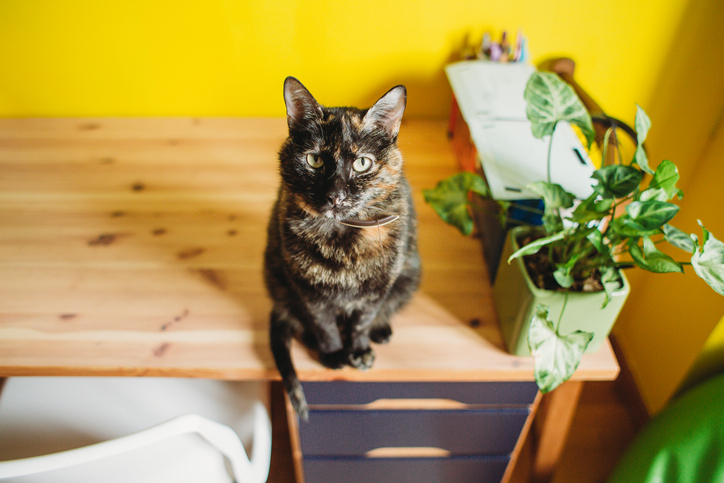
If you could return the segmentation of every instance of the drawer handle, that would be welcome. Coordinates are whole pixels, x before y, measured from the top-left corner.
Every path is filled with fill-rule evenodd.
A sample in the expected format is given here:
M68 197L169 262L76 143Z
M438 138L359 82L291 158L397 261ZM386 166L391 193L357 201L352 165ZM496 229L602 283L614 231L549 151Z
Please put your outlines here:
M451 399L379 399L370 403L363 405L363 409L376 410L438 410L465 409L469 407L468 405Z
M450 456L451 452L440 448L432 447L384 447L371 450L365 453L365 456L369 458L421 458L445 458Z

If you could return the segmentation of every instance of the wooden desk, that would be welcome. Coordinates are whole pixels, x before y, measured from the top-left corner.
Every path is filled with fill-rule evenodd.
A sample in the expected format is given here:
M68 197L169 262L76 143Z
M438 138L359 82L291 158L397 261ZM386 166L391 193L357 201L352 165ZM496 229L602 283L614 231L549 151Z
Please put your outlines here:
M278 185L276 152L286 133L284 119L173 119L0 119L0 377L23 375L200 377L226 379L273 379L278 377L268 346L267 322L270 305L263 286L261 272L267 217ZM404 381L532 381L532 360L509 356L502 348L479 244L444 224L422 200L421 191L455 171L456 161L447 141L445 121L405 121L400 140L419 215L419 244L425 272L422 288L410 306L393 321L394 335L390 344L378 347L374 369L365 372L349 369L334 372L319 365L297 343L293 357L303 380ZM619 369L609 344L596 354L584 356L575 381L615 379Z

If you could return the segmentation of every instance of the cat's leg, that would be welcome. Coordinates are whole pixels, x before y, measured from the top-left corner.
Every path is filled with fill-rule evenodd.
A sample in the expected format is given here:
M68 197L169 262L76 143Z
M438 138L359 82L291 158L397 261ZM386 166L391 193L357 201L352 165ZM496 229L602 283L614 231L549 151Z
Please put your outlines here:
M409 302L414 292L419 287L419 259L415 259L413 264L409 264L393 285L385 301L371 325L369 335L371 341L380 344L384 344L388 343L392 335L392 328L390 324L391 317Z
M308 421L308 407L302 387L292 362L290 350L292 340L300 328L300 324L286 311L275 308L272 311L270 323L270 343L273 356L278 370L280 374L286 391L293 407L302 420Z
M370 326L369 335L370 340L378 344L384 344L388 343L392 335L392 328L390 324L390 320L393 314L397 312L401 306L399 298L395 298L391 299L389 296L378 312L376 317Z
M348 332L347 363L353 367L364 370L371 368L375 359L375 355L370 345L370 329L372 324L376 317L378 311L377 308L360 313L358 313L351 317L348 322Z
M315 351L319 350L319 346L316 335L312 331L304 330L301 334L300 338L302 343L308 348Z
M369 337L372 342L379 344L384 344L388 343L391 338L393 332L391 326L389 322L389 317L382 320L382 317L378 317L373 324L374 325L370 328Z
M388 343L392 335L390 320L392 316L408 303L419 284L419 259L416 259L416 264L408 265L392 286L383 302L375 307L360 314L356 320L352 320L350 326L348 357L350 365L360 369L370 369L376 356L370 346L370 342L381 344Z
M338 369L342 367L346 364L346 353L337 323L336 318L328 308L315 307L310 312L315 314L314 319L309 328L315 339L320 362L327 367L334 369Z

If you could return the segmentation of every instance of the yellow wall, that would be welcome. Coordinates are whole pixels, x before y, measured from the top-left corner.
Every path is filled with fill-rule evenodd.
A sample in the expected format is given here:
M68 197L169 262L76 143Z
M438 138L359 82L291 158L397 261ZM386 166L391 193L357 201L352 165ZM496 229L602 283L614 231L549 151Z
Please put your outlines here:
M689 371L679 391L682 392L694 387L714 375L724 373L724 316L717 324L714 330L707 340L699 356Z
M408 116L446 116L450 95L442 68L468 36L478 42L485 29L522 29L529 37L534 61L553 55L569 55L578 61L580 80L615 115L632 119L634 101L645 105L687 0L552 0L524 1L372 0L318 1L200 0L194 1L0 0L0 116L65 116L188 115L283 116L281 85L287 74L300 78L323 104L368 106L395 83L407 83L410 92Z
M649 112L653 121L649 139L650 156L655 164L667 157L679 166L682 177L680 184L686 195L680 203L681 210L672 224L688 232L702 235L696 219L701 219L709 230L720 240L724 240L724 168L724 26L724 3L705 0L691 0L682 16L677 38L664 63L664 74L659 78L652 94ZM614 328L649 410L654 413L661 409L685 379L710 334L724 313L724 297L715 293L687 267L685 275L674 274L660 275L640 271L631 273L632 292ZM685 252L674 249L670 253L680 260L688 260ZM724 340L718 339L711 344L722 344L720 354L724 356ZM724 370L724 357L718 361ZM711 351L708 364L713 364Z

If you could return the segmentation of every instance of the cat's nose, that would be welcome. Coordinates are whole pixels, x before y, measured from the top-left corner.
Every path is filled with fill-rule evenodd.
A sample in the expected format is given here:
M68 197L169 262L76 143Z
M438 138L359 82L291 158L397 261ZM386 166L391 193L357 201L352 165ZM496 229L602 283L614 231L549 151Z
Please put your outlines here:
M346 197L345 193L340 192L336 192L338 193L331 193L327 195L327 200L335 206L338 206Z

